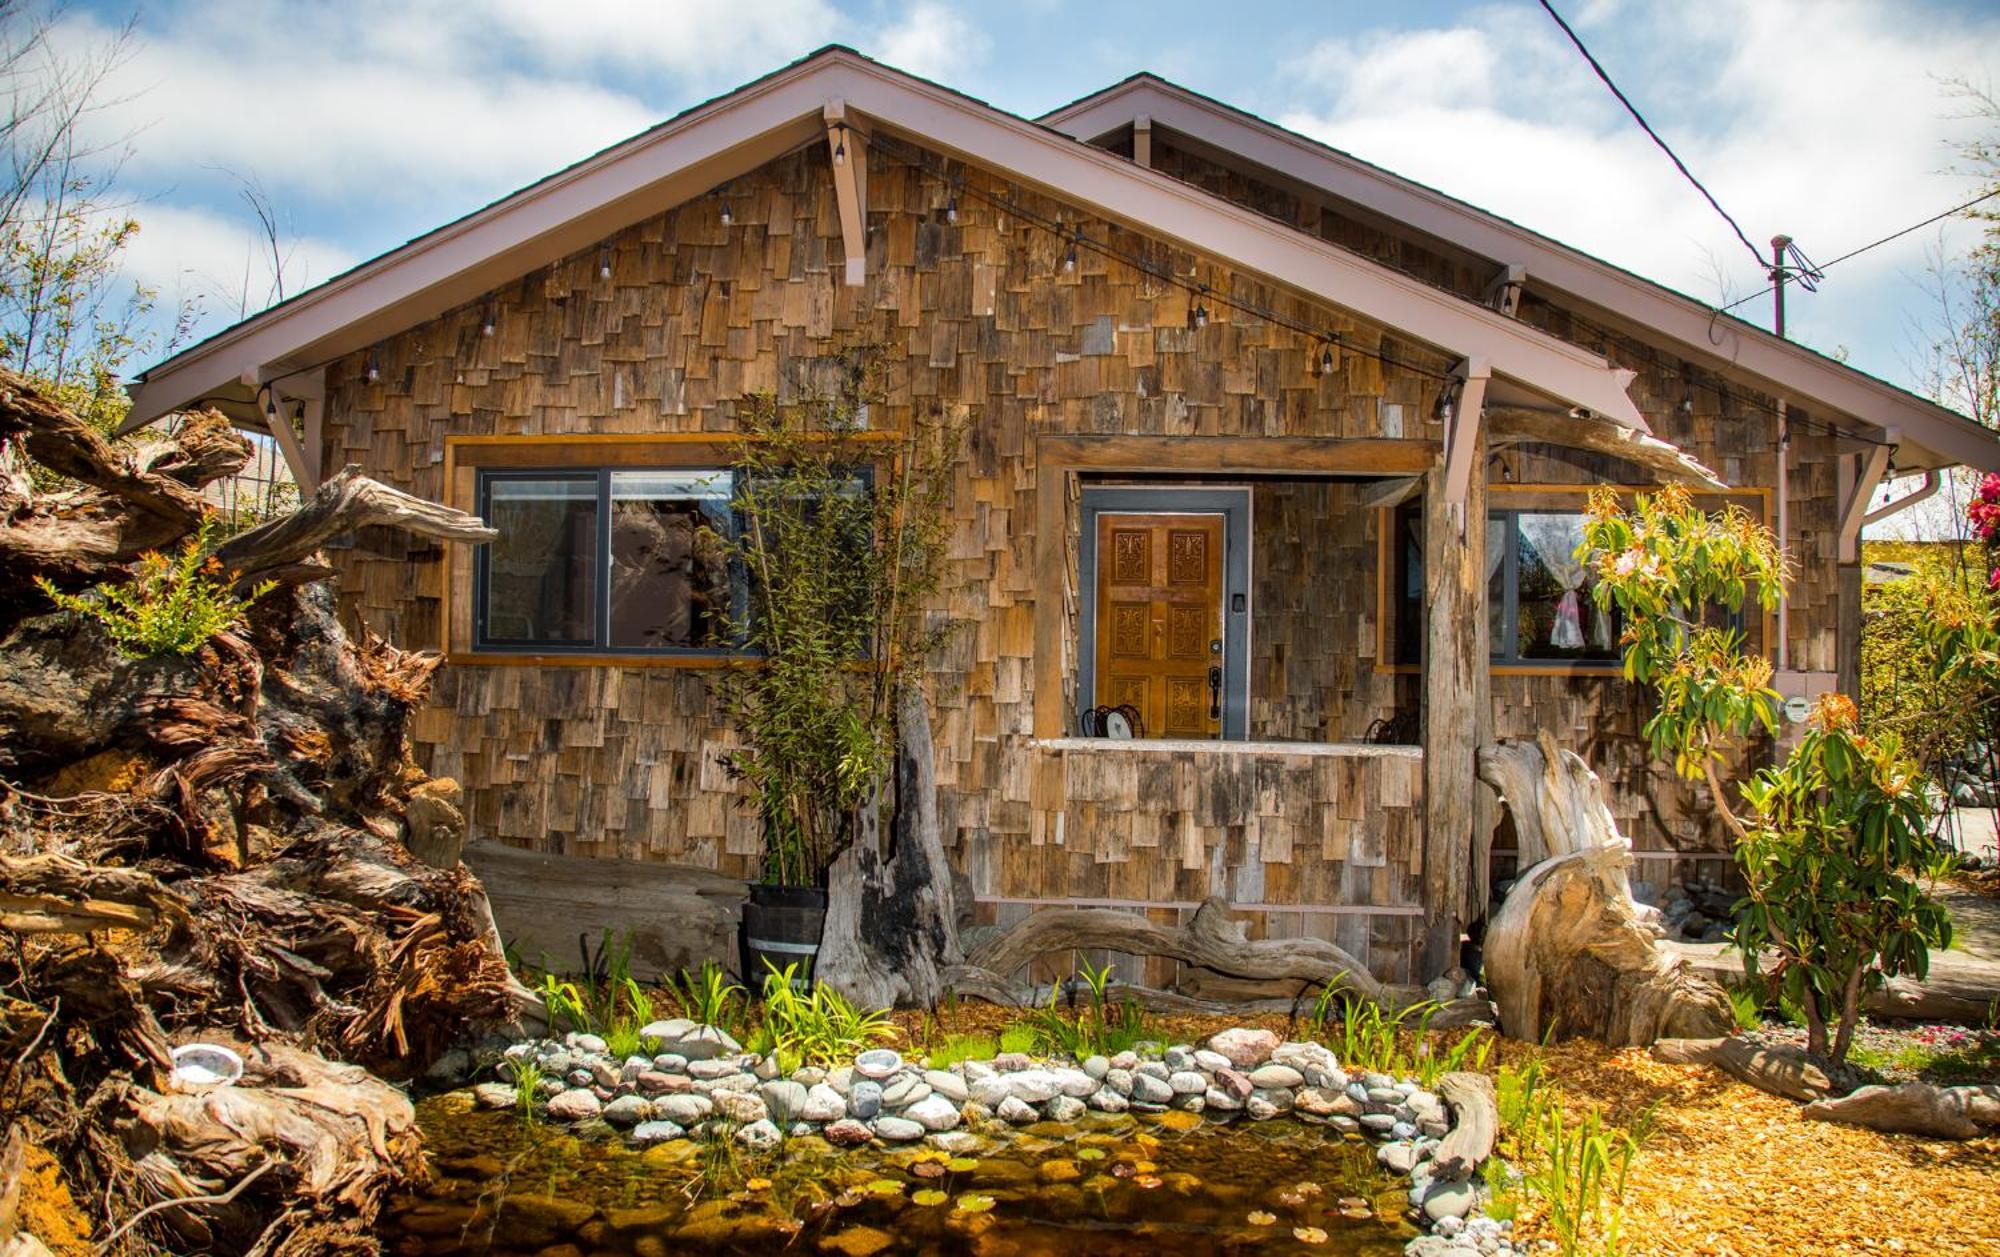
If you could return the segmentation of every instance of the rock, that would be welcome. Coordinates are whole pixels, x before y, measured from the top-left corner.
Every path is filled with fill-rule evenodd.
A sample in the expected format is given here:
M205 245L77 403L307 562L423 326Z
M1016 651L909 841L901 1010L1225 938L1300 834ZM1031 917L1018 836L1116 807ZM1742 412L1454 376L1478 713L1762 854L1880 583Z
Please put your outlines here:
M1131 1071L1136 1068L1141 1060L1135 1051L1127 1050L1113 1055L1110 1060L1111 1069Z
M499 1206L496 1229L513 1243L531 1250L552 1242L558 1237L568 1234L591 1219L597 1213L594 1205L562 1197L524 1193L505 1196Z
M1422 1208L1425 1217L1433 1223L1447 1217L1465 1217L1477 1204L1477 1188L1470 1180L1433 1183L1425 1194Z
M787 1079L776 1079L763 1083L758 1089L758 1094L774 1121L782 1125L788 1125L801 1116L808 1097L808 1089L801 1084Z
M1113 1088L1106 1086L1093 1093L1087 1100L1088 1108L1105 1113L1124 1113L1129 1109L1129 1103L1126 1097Z
M1132 1077L1131 1098L1136 1102L1163 1105L1171 1101L1175 1093L1168 1081L1154 1077L1150 1074L1136 1073Z
M1161 1115L1156 1122L1160 1127L1177 1133L1184 1133L1200 1128L1202 1121L1196 1114L1183 1110L1175 1110Z
M835 1122L846 1114L847 1100L831 1087L823 1083L816 1083L806 1090L805 1100L796 1111L796 1116L804 1120L816 1123Z
M664 1096L653 1102L653 1112L656 1119L668 1120L684 1126L692 1126L707 1119L715 1110L715 1103L707 1096L691 1093Z
M1272 1090L1259 1088L1253 1091L1244 1102L1245 1113L1254 1120L1268 1120L1291 1110L1294 1106L1294 1097L1289 1090Z
M1167 1081L1173 1094L1178 1095L1200 1094L1208 1088L1208 1081L1201 1073L1191 1070L1182 1070L1172 1073Z
M1027 1125L1039 1120L1041 1116L1036 1108L1019 1097L1011 1094L1002 1100L995 1110L995 1115L1002 1120L1017 1125Z
M963 1130L957 1130L932 1133L926 1140L928 1144L952 1156L970 1156L981 1150L984 1145L983 1141L979 1136Z
M767 1119L758 1119L742 1126L735 1134L736 1140L754 1152L762 1152L777 1147L782 1140L782 1135L777 1126Z
M717 1112L726 1119L745 1124L768 1121L770 1114L763 1100L757 1095L736 1091L719 1092L711 1097Z
M686 1091L692 1087L692 1081L683 1074L673 1074L653 1069L640 1072L634 1083L641 1094L651 1096Z
M1164 1081L1170 1078L1172 1072L1162 1062L1154 1061L1147 1061L1141 1063L1132 1070L1133 1074L1144 1074Z
M603 1106L601 1117L613 1127L629 1128L649 1119L652 1113L652 1103L637 1095L622 1095Z
M760 1081L774 1080L780 1076L781 1071L777 1057L773 1054L757 1059L750 1071L753 1076Z
M1418 1154L1416 1145L1406 1141L1397 1141L1381 1145L1377 1151L1377 1158L1381 1165L1398 1175L1407 1175L1417 1162Z
M1001 1073L1010 1073L1028 1070L1034 1067L1034 1061L1023 1053L1002 1053L995 1056L991 1064L995 1071Z
M684 1018L651 1021L641 1028L639 1033L642 1039L650 1039L662 1044L679 1040L688 1036L699 1028L700 1023Z
M922 1075L924 1082L938 1095L955 1105L964 1103L969 1098L969 1089L966 1083L960 1076L945 1070L927 1070Z
M475 1107L494 1110L514 1108L518 1101L518 1096L514 1087L506 1084L498 1083L481 1083L475 1085L472 1090Z
M856 1056L853 1067L855 1072L863 1078L880 1081L896 1073L903 1067L903 1060L900 1054L889 1048L876 1048L861 1052Z
M587 1054L604 1054L608 1049L606 1041L598 1035L587 1033L573 1033L564 1037L566 1045L579 1052Z
M1067 1068L1060 1068L1051 1071L1058 1087L1062 1094L1074 1098L1086 1097L1098 1088L1099 1082L1081 1069Z
M690 1077L700 1080L715 1080L729 1077L743 1072L733 1061L718 1058L692 1059L686 1069Z
M919 1121L905 1117L885 1114L875 1119L872 1124L875 1134L886 1142L909 1142L922 1138L926 1132L925 1126Z
M1211 1087L1203 1094L1205 1108L1226 1112L1240 1111L1244 1106L1244 1100L1233 1092L1219 1087Z
M904 1074L892 1078L882 1088L882 1103L884 1108L895 1110L904 1108L931 1095L931 1088L917 1076Z
M934 1132L950 1130L958 1126L961 1118L956 1106L940 1094L933 1094L911 1105L902 1115L909 1120L919 1124L927 1131Z
M1194 1062L1192 1049L1184 1046L1170 1046L1163 1055L1163 1062L1171 1072L1176 1072L1192 1069Z
M655 1119L640 1122L630 1130L629 1136L632 1142L641 1147L648 1147L685 1137L685 1131L681 1126L671 1121Z
M890 1247L895 1242L891 1235L875 1228L858 1224L828 1235L821 1240L819 1246L822 1251L844 1257L872 1257Z
M1248 1070L1262 1063L1280 1043L1278 1036L1271 1031L1242 1027L1234 1027L1220 1032L1210 1037L1206 1045L1208 1049L1227 1058L1232 1065L1239 1069Z
M972 1081L968 1089L970 1101L988 1108L995 1108L1011 1094L1008 1076L996 1075Z
M1134 1076L1130 1070L1113 1066L1106 1074L1103 1080L1104 1085L1116 1091L1122 1096L1130 1096Z
M857 1119L868 1120L878 1115L882 1107L882 1090L878 1083L866 1080L854 1082L847 1100L847 1113Z
M550 1120L560 1122L574 1122L599 1117L603 1106L593 1091L579 1088L564 1091L551 1099L547 1106L547 1114Z
M1071 1123L1081 1117L1086 1110L1085 1101L1064 1093L1054 1098L1045 1105L1046 1116L1049 1120L1062 1123Z
M867 1144L873 1140L873 1131L861 1121L851 1118L844 1118L828 1124L820 1134L833 1145L844 1147L852 1147Z
M1030 1104L1042 1104L1065 1091L1055 1074L1045 1070L1027 1070L1009 1074L1006 1079L1008 1094Z
M460 1048L452 1048L441 1054L424 1074L430 1082L446 1086L456 1086L471 1074L474 1064L471 1054Z
M1253 1087L1268 1090L1290 1089L1303 1085L1305 1078L1299 1070L1283 1064L1268 1064L1250 1072L1248 1078Z
M1081 1067L1083 1072L1092 1079L1102 1081L1111 1069L1111 1064L1108 1058L1100 1054L1093 1054L1083 1061Z
M719 1027L700 1025L693 1025L681 1034L658 1036L658 1045L661 1053L683 1056L691 1064L704 1060L712 1060L722 1056L733 1056L742 1053L741 1045L730 1035Z
M1220 1070L1231 1067L1231 1061L1220 1053L1207 1049L1199 1049L1192 1054L1194 1068L1212 1074Z
M1372 1113L1360 1115L1359 1122L1361 1128L1376 1134L1387 1135L1396 1124L1394 1117L1386 1113Z
M1232 1093L1240 1100L1248 1097L1254 1087L1247 1074L1229 1067L1225 1067L1215 1072L1215 1085Z
M1041 1162L1037 1167L1036 1173L1039 1180L1047 1184L1056 1184L1074 1182L1082 1177L1082 1171L1076 1161L1068 1159L1053 1159Z
M968 1084L994 1077L998 1071L988 1062L967 1060L959 1063L957 1068Z

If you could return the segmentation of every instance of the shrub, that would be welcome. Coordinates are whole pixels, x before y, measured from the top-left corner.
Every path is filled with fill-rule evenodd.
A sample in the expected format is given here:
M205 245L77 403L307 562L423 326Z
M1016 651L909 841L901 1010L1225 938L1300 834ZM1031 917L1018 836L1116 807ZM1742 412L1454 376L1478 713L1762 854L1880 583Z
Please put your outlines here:
M1855 731L1855 705L1842 695L1828 695L1815 706L1810 730L1785 764L1759 772L1742 789L1751 812L1747 836L1736 852L1748 891L1738 907L1733 939L1754 978L1766 947L1777 955L1771 974L1805 1015L1809 1051L1841 1062L1847 1055L1865 996L1892 976L1927 974L1929 948L1950 945L1950 916L1911 875L1928 864L1931 877L1947 872L1946 862L1934 858L1926 833L1928 806L1915 765L1904 758L1894 733L1869 738Z
M682 971L677 982L669 982L669 987L677 999L685 1016L702 1024L718 1027L734 1035L742 1031L745 989L729 979L724 970L714 960L706 960L698 971Z
M830 1067L873 1045L900 1037L887 1009L862 1010L825 984L814 985L809 992L801 992L796 977L796 964L779 969L766 961L767 972L763 986L764 1018L751 1049L776 1053L782 1067L792 1061Z
M240 624L250 605L277 587L275 581L262 581L241 598L231 592L235 577L207 552L213 525L207 518L174 556L151 550L141 555L130 583L101 583L82 595L64 593L45 577L37 579L40 589L58 608L97 621L122 653L137 660L166 654L189 656L215 636Z
M1071 985L1072 992L1081 985L1087 996L1080 1008L1073 997L1067 1012L1062 1006L1062 988L1052 990L1048 1006L1032 1011L1028 1024L1034 1036L1035 1050L1045 1053L1066 1054L1080 1060L1091 1055L1115 1055L1157 1037L1157 1032L1140 1007L1128 999L1110 1000L1107 989L1115 966L1094 967L1086 960L1080 960Z
M1035 1028L1025 1023L1014 1023L1002 1029L998 1045L1000 1054L1026 1054L1036 1050L1037 1038Z

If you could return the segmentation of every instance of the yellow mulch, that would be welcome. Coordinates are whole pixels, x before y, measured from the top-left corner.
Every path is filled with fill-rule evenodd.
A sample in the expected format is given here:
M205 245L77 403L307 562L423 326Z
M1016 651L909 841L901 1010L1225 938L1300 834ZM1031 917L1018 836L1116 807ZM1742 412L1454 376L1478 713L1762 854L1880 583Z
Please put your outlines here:
M1624 1233L1630 1257L1787 1257L1844 1253L1973 1254L1990 1257L2000 1252L2000 1138L1966 1142L1932 1141L1803 1119L1797 1105L1735 1082L1707 1067L1662 1065L1639 1050L1612 1051L1591 1042L1550 1047L1543 1054L1548 1075L1569 1102L1596 1103L1621 1125L1630 1123L1649 1104L1657 1104L1654 1132L1635 1161L1626 1194ZM1524 1050L1509 1044L1510 1058Z
M55 1158L38 1144L30 1142L27 1146L16 1219L19 1229L35 1236L57 1257L94 1257L97 1248L90 1241L91 1224L78 1207L64 1182Z

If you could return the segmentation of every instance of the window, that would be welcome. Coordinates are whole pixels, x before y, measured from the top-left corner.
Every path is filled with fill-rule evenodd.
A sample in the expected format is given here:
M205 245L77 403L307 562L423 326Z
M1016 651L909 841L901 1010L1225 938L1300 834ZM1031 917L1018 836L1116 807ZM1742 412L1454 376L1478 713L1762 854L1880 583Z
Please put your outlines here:
M1537 664L1575 662L1615 662L1619 657L1620 615L1613 609L1599 608L1594 597L1595 572L1573 556L1583 540L1584 516L1577 511L1507 510L1488 513L1487 550L1490 646L1495 663Z
M724 469L606 470L480 473L480 513L500 535L479 550L474 576L475 644L479 649L590 651L626 653L712 653L729 649L729 624L742 595L715 535L731 529L732 474Z

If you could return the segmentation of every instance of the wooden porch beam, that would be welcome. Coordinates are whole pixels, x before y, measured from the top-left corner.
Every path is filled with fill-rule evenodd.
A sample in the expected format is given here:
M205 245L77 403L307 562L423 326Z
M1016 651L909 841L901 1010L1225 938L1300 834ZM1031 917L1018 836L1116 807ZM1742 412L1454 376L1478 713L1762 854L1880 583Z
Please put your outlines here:
M845 251L845 284L860 287L866 280L867 174L866 131L859 127L842 99L834 98L826 103L824 117Z
M1133 156L1136 163L1142 166L1152 167L1152 121L1150 115L1140 114L1133 121Z
M1519 264L1508 264L1501 269L1489 283L1484 295L1486 304L1507 317L1516 317L1527 275L1526 267Z
M1445 503L1454 516L1456 525L1462 533L1466 527L1465 506L1473 473L1475 449L1483 448L1482 436L1486 388L1491 374L1489 360L1476 356L1463 362L1455 373L1460 380L1459 393L1449 417L1444 480Z
M1178 437L1098 435L1046 435L1036 439L1037 463L1106 471L1197 471L1254 474L1307 474L1416 475L1429 470L1438 457L1438 442L1417 439L1294 437Z
M1860 468L1842 504L1838 542L1838 561L1850 563L1858 561L1859 537L1875 492L1885 475L1897 434L1890 430L1884 443L1873 446L1861 458Z
M289 470L304 497L318 489L318 478L308 458L298 433L293 429L291 418L286 412L287 398L275 382L263 383L257 371L245 371L242 380L248 386L267 390L266 400L261 409L270 434L278 446Z

